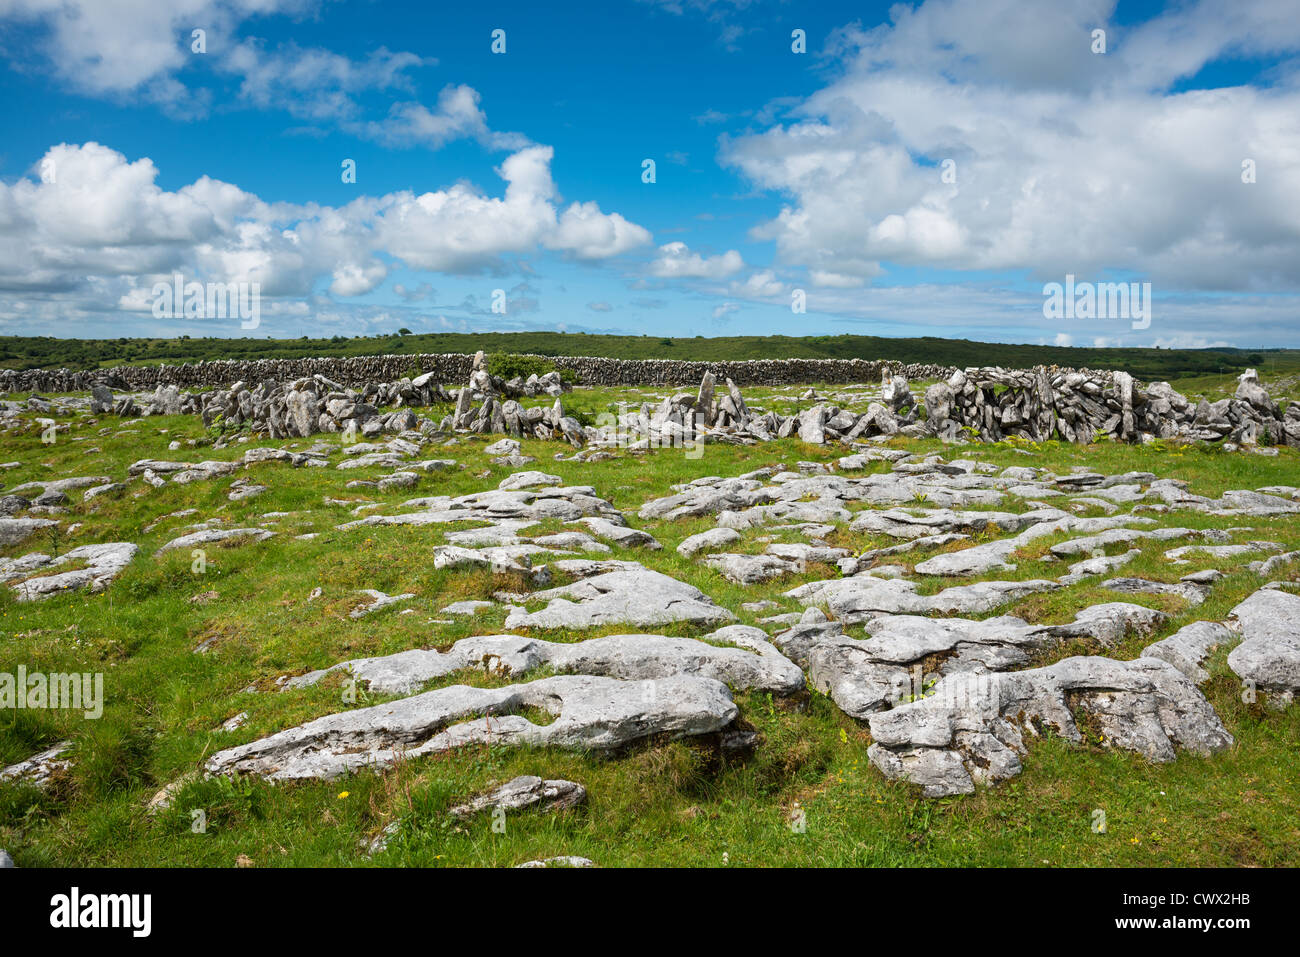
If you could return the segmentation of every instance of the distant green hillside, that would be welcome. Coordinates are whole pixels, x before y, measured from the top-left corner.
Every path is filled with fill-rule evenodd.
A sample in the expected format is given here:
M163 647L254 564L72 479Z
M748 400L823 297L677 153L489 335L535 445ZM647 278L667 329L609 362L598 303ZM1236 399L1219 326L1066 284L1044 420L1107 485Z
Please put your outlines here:
M674 338L534 332L403 335L286 340L207 338L78 340L46 337L0 337L0 368L94 368L125 363L138 364L177 363L213 359L245 359L367 355L401 353L491 352L599 356L634 359L730 360L772 358L856 358L966 366L1028 367L1038 364L1124 370L1148 380L1234 373L1250 365L1273 374L1300 371L1300 350L1233 350L1102 349L989 343L931 337L901 339L864 336L758 336Z

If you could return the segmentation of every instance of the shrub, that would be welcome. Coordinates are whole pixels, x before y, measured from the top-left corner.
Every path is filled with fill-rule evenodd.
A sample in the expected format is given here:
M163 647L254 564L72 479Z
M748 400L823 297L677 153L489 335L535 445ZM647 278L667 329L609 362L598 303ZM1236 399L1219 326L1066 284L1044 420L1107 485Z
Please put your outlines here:
M507 380L518 377L526 380L531 375L541 376L557 370L555 364L540 356L504 353L497 353L488 357L487 370L491 375ZM572 386L579 381L576 373L569 369L559 370L561 381Z
M554 369L554 364L540 357L529 355L496 353L488 356L487 369L490 374L507 380L517 377L526 379L533 374L540 376Z

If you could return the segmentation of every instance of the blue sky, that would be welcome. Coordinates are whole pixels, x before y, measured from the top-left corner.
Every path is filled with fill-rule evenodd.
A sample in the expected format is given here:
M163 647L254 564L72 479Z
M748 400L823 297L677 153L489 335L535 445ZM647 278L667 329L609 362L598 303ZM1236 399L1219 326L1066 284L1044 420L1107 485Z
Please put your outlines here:
M0 157L0 334L294 336L452 330L555 329L682 335L855 333L1087 345L1300 346L1300 20L1287 2L1147 4L1073 0L1051 4L964 0L903 5L767 0L607 0L601 4L385 3L344 0L0 0L0 97L6 115ZM1043 285L1064 279L1151 282L1152 322L1143 330L1123 318L1060 321L1043 317ZM196 282L258 282L262 324L251 334L230 318L157 318L152 287L176 272ZM806 32L807 53L791 52L794 29ZM494 29L505 30L506 53L491 52ZM342 182L341 163L356 161L356 183ZM494 290L505 293L505 315L490 311ZM655 183L641 181L645 159L655 160ZM204 29L205 51L192 51L192 30Z

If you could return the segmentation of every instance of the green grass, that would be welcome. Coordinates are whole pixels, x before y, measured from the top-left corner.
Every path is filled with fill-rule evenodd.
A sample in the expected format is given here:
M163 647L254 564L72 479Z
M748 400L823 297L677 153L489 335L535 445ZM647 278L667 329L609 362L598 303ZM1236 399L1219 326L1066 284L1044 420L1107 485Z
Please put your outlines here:
M153 490L133 481L127 493L74 504L64 524L80 523L61 546L129 539L142 553L106 591L20 605L0 588L0 670L103 671L107 703L98 722L64 712L0 711L0 765L17 762L66 737L75 743L74 768L48 792L0 784L0 842L21 866L90 865L278 866L507 866L538 857L576 854L605 865L897 866L902 865L1300 865L1300 707L1278 713L1242 701L1221 651L1213 660L1207 694L1238 743L1226 753L1153 766L1131 755L1049 739L1031 746L1022 776L964 799L922 801L909 785L887 782L866 760L869 731L817 693L787 702L758 693L737 694L742 720L761 734L761 744L745 762L724 760L707 742L649 742L618 755L475 747L333 782L272 785L252 780L195 780L183 787L171 810L151 818L144 807L156 790L194 772L211 753L346 707L338 677L296 692L270 692L274 677L414 647L445 647L466 635L500 633L505 611L429 625L449 602L523 588L521 582L482 571L433 570L430 552L452 526L334 528L353 516L324 498L380 501L389 513L407 498L493 488L509 470L488 464L483 437L423 454L457 459L467 467L422 476L416 489L383 494L342 488L350 478L375 478L382 470L296 469L266 462L227 478ZM776 462L831 461L845 450L786 441L756 447L709 445L699 461L672 450L587 464L552 460L561 444L524 441L538 468L596 490L664 544L662 552L615 549L612 557L634 559L696 585L749 624L757 620L740 603L772 596L784 611L799 609L780 592L835 572L823 567L764 586L742 587L675 553L676 544L714 521L641 522L639 505L701 475L736 475ZM1190 448L1160 451L1107 443L1082 448L1056 443L952 446L899 439L896 446L1008 465L1150 471L1187 481L1198 494L1300 482L1300 459L1292 449L1270 458ZM5 459L24 463L0 477L7 487L39 478L104 474L120 480L136 458L236 458L244 445L217 451L184 443L211 441L196 417L148 418L133 426L79 416L53 446L43 445L29 415L25 427L0 434ZM526 773L577 780L589 790L587 806L558 814L522 813L496 834L487 815L465 823L451 820L446 810L474 793ZM290 511L267 542L207 548L207 571L195 575L188 550L155 558L153 552L191 522L222 516L233 526L255 525L275 511ZM1228 575L1199 608L1155 596L1122 597L1172 613L1162 635L1200 618L1218 620L1261 584L1235 560L1217 563ZM1044 622L1066 621L1091 602L1118 599L1093 580L996 610ZM1270 539L1300 549L1300 531L1291 519L1246 520L1181 512L1157 519L1194 528L1252 526L1233 540ZM1166 580L1207 564L1169 566L1161 553L1176 543L1140 544L1142 555L1120 573ZM651 390L578 390L564 402L595 414L622 400L648 400ZM355 622L347 615L367 587L416 598ZM1010 579L1060 575L1065 563L1042 563L1045 541L1024 553ZM370 860L358 847L395 820L402 823L387 850ZM231 503L225 493L236 476L271 487L256 499ZM839 529L829 542L857 549L893 543ZM573 640L629 630L615 626L580 634L533 632L550 640ZM795 399L747 389L751 405L795 404ZM759 536L786 534L762 527L745 533L739 550L759 551ZM502 683L500 678L464 673L438 683ZM216 730L223 721L246 710L248 722L232 733ZM1135 657L1149 639L1133 639L1109 654ZM1100 807L1108 817L1107 834L1092 833L1091 814ZM35 540L3 550L5 557L48 548ZM190 832L195 808L207 814L207 833ZM965 582L961 579L921 580L926 591ZM789 827L796 808L807 814L804 834ZM676 624L663 633L697 636L704 630ZM1042 663L1089 648L1051 649ZM304 448L315 440L256 443ZM362 693L356 707L385 700ZM901 556L909 565L934 552ZM162 518L193 507L196 516Z

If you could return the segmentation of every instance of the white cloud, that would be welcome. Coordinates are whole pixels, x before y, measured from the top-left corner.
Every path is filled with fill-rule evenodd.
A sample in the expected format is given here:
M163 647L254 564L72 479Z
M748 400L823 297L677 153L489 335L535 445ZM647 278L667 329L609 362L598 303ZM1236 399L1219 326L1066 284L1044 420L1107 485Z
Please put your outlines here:
M770 270L762 270L751 274L744 282L732 282L730 287L734 295L757 299L771 298L783 294L786 290L785 284L777 279L774 273Z
M133 161L101 144L53 146L36 166L42 177L0 185L0 290L18 294L73 295L138 305L138 291L180 270L191 281L260 282L264 296L307 296L323 280L333 296L350 297L373 291L389 274L386 256L415 269L464 273L505 270L505 256L552 250L588 261L604 259L650 241L649 232L616 214L604 214L594 202L574 203L559 214L550 169L551 147L531 147L507 157L498 171L506 182L504 197L487 196L463 184L417 195L409 191L357 199L342 207L267 203L233 185L206 178L172 192L155 183L159 171L148 157Z
M659 246L659 254L650 265L650 272L657 277L669 279L694 278L720 279L733 275L745 266L739 251L731 250L717 256L707 257L691 252L686 243L678 241Z
M603 214L595 202L572 203L560 217L554 233L543 242L549 248L568 252L578 259L595 260L617 255L650 242L652 238L649 231L628 221L617 213Z
M531 144L522 134L493 132L489 129L485 115L480 106L480 94L468 85L449 85L441 89L435 108L431 109L418 102L408 101L394 103L385 119L347 126L350 131L390 146L405 146L420 145L437 148L454 139L473 138L492 149L521 149Z
M739 304L731 302L724 302L713 309L711 317L715 320L721 320L738 311L740 307Z
M536 145L512 154L497 171L508 184L503 198L488 197L463 184L417 196L408 192L390 195L375 218L375 229L382 247L416 268L461 273L489 271L501 268L501 257L508 253L523 253L542 247L589 261L608 258L650 241L649 232L616 214L603 214L595 203L573 203L559 216L554 201L556 190L549 171L554 149Z
M854 276L814 269L809 272L811 283L816 287L829 288L854 288L862 286L866 280L861 276Z
M884 264L974 271L1029 270L1037 279L1098 278L1121 269L1153 282L1157 293L1170 290L1278 290L1300 285L1300 135L1300 88L1285 78L1275 86L1170 92L1169 85L1222 53L1300 50L1300 18L1286 19L1282 2L1193 3L1131 29L1110 24L1110 0L1024 6L1007 0L930 0L917 8L893 7L894 23L871 30L845 29L831 47L846 59L844 74L795 108L788 122L722 142L722 159L758 186L787 197L779 213L753 230L753 238L775 241L780 264L807 267L814 285L841 288L876 277ZM1099 26L1110 30L1107 54L1089 52L1090 30ZM1257 183L1241 182L1241 161L1249 156L1259 167ZM956 182L942 179L947 159Z
M476 91L467 85L446 84L432 108L411 98L396 100L383 120L363 119L357 96L368 91L415 93L409 70L436 64L436 59L380 47L358 60L320 48L305 48L291 42L271 49L259 38L235 38L235 29L244 21L273 14L299 14L319 7L319 0L169 0L162 11L156 0L0 0L0 22L35 22L45 26L39 48L63 83L84 94L117 99L137 96L161 106L168 112L193 118L206 112L213 98L211 90L183 83L180 77L210 67L216 79L233 78L239 102L254 108L280 110L313 123L330 125L389 146L424 146L437 148L454 139L473 138L491 149L518 150L530 144L524 135L489 130ZM191 30L205 30L206 53L191 51Z
M1151 344L1157 348L1172 349L1208 349L1231 346L1228 341L1221 339L1214 339L1206 336L1191 334L1177 334L1170 336L1157 337Z
M281 13L299 13L316 6L315 0L169 0L164 5L150 0L0 0L1 19L41 23L47 29L39 44L62 80L83 92L94 94L124 94L151 86L161 92L161 83L188 63L191 56L216 55L230 29L248 17ZM190 48L192 29L206 30L208 54L193 54Z
M277 108L306 119L340 121L351 119L359 111L353 96L367 90L412 90L414 86L405 71L423 65L431 65L437 61L406 52L394 52L382 47L359 61L319 48L303 49L292 43L269 52L260 40L246 39L217 55L216 62L220 71L240 77L239 96L251 105L262 109Z

